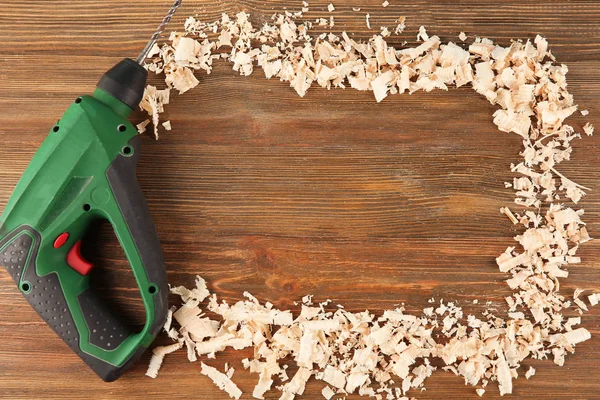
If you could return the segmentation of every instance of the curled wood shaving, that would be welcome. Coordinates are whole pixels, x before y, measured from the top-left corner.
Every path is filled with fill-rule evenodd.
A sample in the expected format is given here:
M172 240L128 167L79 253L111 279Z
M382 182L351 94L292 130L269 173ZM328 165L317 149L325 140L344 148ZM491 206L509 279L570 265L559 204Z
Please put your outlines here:
M183 344L181 341L167 346L161 346L154 348L152 357L149 364L147 371L145 375L152 378L156 378L159 370L162 365L165 355L172 353L182 348Z
M157 137L158 115L169 100L170 88L184 92L198 85L198 72L211 73L214 59L227 60L240 75L247 76L260 67L266 78L276 78L287 83L302 97L315 84L325 88L350 88L372 92L378 103L391 94L470 86L498 108L492 117L499 130L519 135L523 145L520 161L510 167L516 178L505 186L514 190L517 212L503 206L501 210L520 231L513 245L496 259L499 270L507 275L507 283L514 293L506 297L507 319L486 311L482 316L466 315L456 303L431 300L421 315L407 314L402 307L386 311L378 317L368 312L351 313L340 306L328 311L328 302L314 305L310 296L303 298L301 314L295 317L288 311L278 310L246 293L246 300L231 305L217 300L200 277L192 291L180 286L171 290L182 297L183 306L171 313L179 328L164 325L175 344L155 350L148 375L155 377L165 353L186 347L190 361L204 356L212 358L225 349L253 348L253 358L245 360L243 366L259 376L253 395L258 399L274 387L282 392L281 399L292 399L302 394L309 379L324 381L323 396L356 394L382 399L405 398L408 392L423 388L424 381L436 370L430 360L441 360L444 370L458 375L481 396L490 382L496 381L501 395L512 393L513 381L520 375L532 378L534 370L523 371L522 362L528 358L549 359L562 366L568 353L592 335L584 328L573 329L582 319L562 317L572 303L559 293L561 280L568 276L568 266L582 262L576 254L580 245L591 239L582 217L584 211L570 207L566 202L578 203L589 189L572 181L559 172L556 166L570 159L572 141L595 132L591 123L577 129L565 122L578 110L567 88L567 66L556 63L546 40L538 35L533 41L515 41L504 47L486 38L477 38L465 48L419 29L418 46L394 48L384 41L390 30L386 28L365 42L353 40L345 31L340 34L324 33L313 38L309 33L313 25L332 26L333 20L300 21L300 13L275 14L271 23L255 28L244 11L232 16L224 14L220 20L206 23L191 17L186 20L184 33L173 33L168 42L153 49L147 69L165 76L166 90L148 86L141 107L151 115ZM236 396L242 395L232 387L228 376L203 365L203 369ZM576 292L573 301L583 312L587 307ZM294 362L296 372L288 377L286 362ZM405 18L397 20L396 35L403 31ZM592 306L599 302L598 294L587 297ZM207 317L206 310L218 316Z
M201 362L201 374L202 374L210 378L215 384L220 389L226 392L231 398L238 399L242 396L242 391L231 381L231 377L226 374L222 373L215 368L207 365Z
M564 334L564 337L570 345L574 345L590 339L591 338L591 334L584 328L578 328L578 329L570 331Z

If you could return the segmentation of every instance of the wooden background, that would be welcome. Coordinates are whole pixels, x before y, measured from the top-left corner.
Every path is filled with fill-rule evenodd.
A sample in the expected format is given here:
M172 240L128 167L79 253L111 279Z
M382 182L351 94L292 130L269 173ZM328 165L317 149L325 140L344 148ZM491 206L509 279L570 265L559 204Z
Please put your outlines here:
M308 293L320 301L329 298L353 311L369 310L376 313L405 301L411 310L423 309L430 297L458 300L469 312L482 312L488 299L499 313L504 309L503 297L509 292L493 259L512 243L515 230L497 209L512 202L513 194L502 183L512 178L508 165L519 160L520 139L515 135L500 133L492 123L493 106L469 89L389 97L377 105L371 93L313 88L301 99L286 83L265 80L260 71L250 77L238 77L227 64L217 63L211 75L200 74L200 87L175 99L166 114L175 127L157 142L147 135L138 175L152 211L164 251L171 285L193 285L194 275L201 274L220 298L237 301L245 290L280 307L298 310L292 303ZM168 7L169 0L95 1L4 0L0 4L0 210L4 207L23 170L50 128L76 96L91 92L101 74L123 57L136 56ZM408 17L406 33L390 42L414 41L420 24L445 40L455 40L460 32L493 38L505 46L512 39L531 39L538 33L548 38L555 56L570 67L569 85L582 109L591 109L590 121L600 126L596 106L600 98L600 4L596 1L465 0L459 1L390 0L391 6L383 8L380 0L357 0L347 4L335 0L336 30L346 29L362 39L371 36L363 17L369 11L373 27L390 26L401 15ZM98 380L34 313L4 270L0 270L0 398L105 398L226 399L207 378L199 374L199 364L189 364L183 352L168 357L157 381L144 377L149 355L117 382L107 385ZM525 362L539 369L532 381L516 381L514 399L600 399L600 380L595 377L600 366L600 309L585 316L585 326L592 331L593 339L581 345L562 369L547 361ZM92 257L99 266L93 280L119 312L139 323L143 317L132 276L106 226ZM575 142L573 161L560 166L561 171L579 183L596 189L582 203L592 236L600 233L600 138L594 137ZM297 10L301 1L186 1L170 28L181 29L183 18L198 10L204 20L217 19L221 12L249 11L256 22L285 7ZM600 291L600 244L593 242L582 247L583 264L570 268L570 276L561 287L569 297L576 287ZM474 390L450 373L439 372L426 382L427 391L413 394L420 399L474 399ZM240 360L252 353L226 351L209 364L219 367L226 361L236 368L235 380L249 397L257 378L243 371ZM326 2L311 2L310 18L327 17ZM322 383L312 380L304 398L319 399ZM493 384L485 396L495 400L498 390ZM580 128L586 120L577 116L571 123Z

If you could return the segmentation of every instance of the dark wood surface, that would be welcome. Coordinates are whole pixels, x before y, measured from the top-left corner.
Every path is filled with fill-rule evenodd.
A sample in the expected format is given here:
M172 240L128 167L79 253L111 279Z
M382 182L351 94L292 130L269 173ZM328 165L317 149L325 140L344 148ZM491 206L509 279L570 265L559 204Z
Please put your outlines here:
M503 182L512 178L508 165L519 160L520 140L516 135L500 133L492 123L493 106L469 89L389 97L377 105L371 93L313 88L301 99L286 83L265 80L260 71L251 77L239 77L225 63L217 63L211 76L200 75L201 85L190 93L175 97L166 114L175 128L156 142L147 135L138 174L162 241L171 285L192 285L195 274L201 274L220 297L235 302L245 290L282 308L298 309L292 303L308 293L320 301L329 298L355 311L368 309L376 314L404 301L411 310L422 309L431 297L457 300L468 312L483 312L488 299L496 310L504 310L503 296L510 293L493 259L512 243L515 230L498 210L514 198ZM76 96L91 92L101 74L124 56L136 56L168 7L168 0L96 1L4 0L0 4L0 207L2 210L25 167L49 129ZM600 126L597 106L600 96L600 2L586 1L473 0L459 1L394 1L385 9L379 0L362 0L346 4L336 0L336 30L345 29L364 39L372 34L364 24L364 12L370 12L373 26L392 25L397 16L407 16L408 29L391 43L413 42L420 24L445 40L455 40L459 32L493 38L502 44L540 34L547 37L558 60L568 64L570 89L583 109L591 110L590 121ZM168 356L157 381L144 376L149 355L121 379L109 385L99 381L33 311L4 270L0 270L0 398L105 398L226 399L183 353ZM539 370L533 380L518 379L512 398L519 399L600 399L600 308L585 316L584 325L594 334L561 369L549 361L526 361ZM93 259L100 266L93 279L120 313L139 323L143 318L132 276L106 226L99 236ZM559 169L580 184L595 188L582 203L592 237L600 232L600 138L594 137L574 142L573 160ZM217 19L221 12L247 11L258 21L285 7L298 9L301 2L255 1L186 1L170 28L181 29L183 18L198 10L204 20ZM582 264L572 267L560 290L569 297L575 288L600 291L600 244L592 241L581 248ZM413 394L420 399L473 399L475 390L450 373L439 372L426 381L427 392ZM220 367L226 361L236 368L235 380L249 398L257 377L244 372L240 361L252 353L226 351L209 364ZM325 2L311 2L310 18L328 16ZM310 381L305 399L320 399L321 382ZM579 116L570 121L578 128L588 120ZM497 388L492 384L486 398L497 399Z

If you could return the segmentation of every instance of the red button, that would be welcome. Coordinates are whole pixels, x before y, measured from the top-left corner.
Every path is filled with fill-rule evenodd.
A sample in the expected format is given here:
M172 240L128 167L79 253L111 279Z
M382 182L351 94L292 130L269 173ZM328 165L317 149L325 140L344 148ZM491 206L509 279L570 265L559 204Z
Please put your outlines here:
M66 243L69 238L69 233L65 232L58 236L55 241L53 246L54 246L55 249L57 249L61 247Z
M81 253L81 248L82 242L80 239L69 251L67 255L67 264L76 271L82 275L88 275L93 267L93 264L84 259Z

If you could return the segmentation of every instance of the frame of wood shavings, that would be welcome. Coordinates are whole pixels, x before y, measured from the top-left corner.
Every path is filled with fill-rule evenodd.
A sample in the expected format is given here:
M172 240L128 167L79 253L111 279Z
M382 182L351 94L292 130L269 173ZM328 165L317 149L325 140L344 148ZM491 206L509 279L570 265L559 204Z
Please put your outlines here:
M495 260L514 294L506 298L508 319L485 312L480 318L470 315L465 319L462 309L452 302L434 304L418 316L405 313L403 308L385 311L382 316L347 312L340 306L330 311L327 303L313 304L311 295L304 297L299 317L260 302L247 292L247 299L230 306L210 294L203 279L198 277L195 288L175 287L172 292L180 295L184 306L172 308L164 328L175 344L156 348L147 374L155 379L165 354L185 347L192 363L200 356L211 358L226 348L254 348L254 358L243 360L243 367L260 376L252 396L260 399L279 380L282 400L302 395L308 378L314 377L326 383L322 393L327 400L336 394L356 393L380 399L404 398L410 391L421 387L435 369L429 359L442 359L445 369L460 376L482 396L490 382L497 381L501 395L512 393L513 380L523 372L527 380L535 374L533 367L522 372L521 362L527 358L551 358L562 367L567 353L574 352L575 345L592 337L577 318L564 319L561 312L575 304L581 313L588 309L577 290L572 302L559 293L560 281L568 276L566 266L582 262L576 254L579 246L591 239L582 220L583 211L562 205L565 198L577 204L589 189L570 180L557 170L557 165L570 159L572 141L593 133L594 127L587 123L580 133L564 121L578 110L566 85L567 66L557 65L546 40L538 35L533 42L513 41L507 48L477 37L466 49L453 42L443 44L438 36L430 36L422 26L418 33L419 46L397 49L388 45L385 38L404 31L404 17L399 18L397 28L384 28L365 43L352 40L346 33L309 36L312 25L334 27L335 19L300 20L310 7L305 1L301 11L273 15L273 23L255 29L245 11L207 24L191 17L186 20L183 33L172 33L167 43L150 51L148 70L165 76L166 89L148 86L141 106L151 117L157 139L160 113L169 102L171 88L182 94L198 85L197 71L211 72L213 60L222 59L233 64L233 69L244 76L252 74L257 64L269 79L275 77L287 83L302 97L314 83L325 88L350 88L372 92L379 103L390 94L469 86L499 108L494 114L494 122L501 131L519 134L523 139L522 160L510 168L517 176L505 186L515 190L518 213L505 206L500 211L515 225L522 225L522 233L514 237L519 246L510 247ZM235 399L243 394L233 382L233 367L221 372L201 362L202 372ZM212 319L203 314L200 303L221 318ZM292 363L298 369L291 379L285 372ZM599 294L588 296L590 305L598 304ZM137 125L142 133L151 121L147 120ZM162 125L168 130L172 129L169 120ZM468 37L462 32L459 38L464 42ZM174 319L180 328L171 327Z

